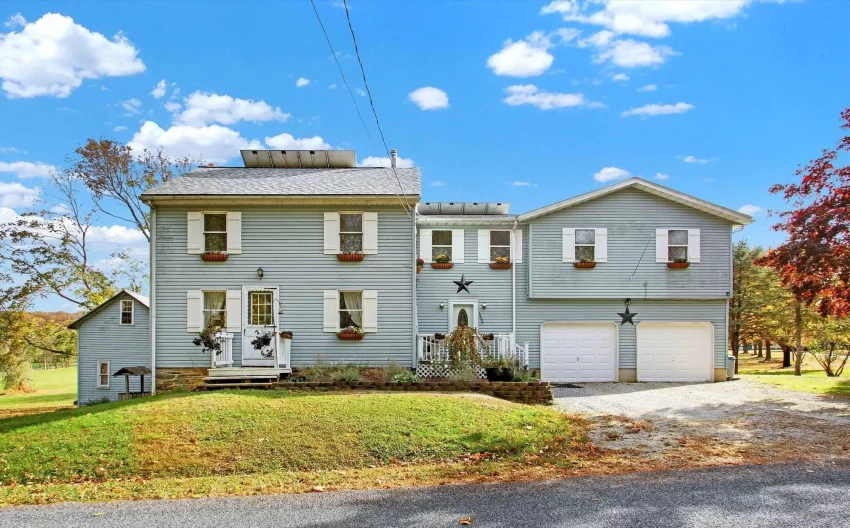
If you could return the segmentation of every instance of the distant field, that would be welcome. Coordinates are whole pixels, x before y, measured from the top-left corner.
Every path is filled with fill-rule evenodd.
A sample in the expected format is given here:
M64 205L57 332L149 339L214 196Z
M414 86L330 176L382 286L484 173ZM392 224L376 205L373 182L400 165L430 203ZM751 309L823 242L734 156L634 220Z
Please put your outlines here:
M73 402L77 399L77 371L76 367L31 371L29 376L31 380L30 386L34 392L14 392L8 391L0 395L0 417L13 414L43 411L47 411L59 408L73 406Z
M778 387L824 395L850 398L850 362L841 377L827 377L814 358L808 355L804 357L802 368L802 376L794 376L794 367L782 368L782 351L772 351L773 359L769 363L750 354L739 354L739 375L750 380L773 385Z

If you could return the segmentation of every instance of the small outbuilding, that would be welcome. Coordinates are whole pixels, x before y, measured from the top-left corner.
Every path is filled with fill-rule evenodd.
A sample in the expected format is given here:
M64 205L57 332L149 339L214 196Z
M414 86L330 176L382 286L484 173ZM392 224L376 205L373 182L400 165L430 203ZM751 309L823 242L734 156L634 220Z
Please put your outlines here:
M123 290L67 327L78 331L78 406L105 400L113 401L135 397L151 392L151 377L140 374L145 371L150 375L151 361L150 324L150 301L147 297L128 290ZM113 377L117 375L127 376L124 381Z

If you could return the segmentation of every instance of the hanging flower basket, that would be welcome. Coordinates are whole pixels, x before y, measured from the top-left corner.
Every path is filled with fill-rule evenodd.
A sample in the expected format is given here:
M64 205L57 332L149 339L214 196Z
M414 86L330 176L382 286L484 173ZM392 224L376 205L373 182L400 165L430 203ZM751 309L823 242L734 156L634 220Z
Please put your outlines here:
M423 267L424 266L418 266L417 264L416 268L416 272L417 274L421 272Z
M416 262L416 274L420 273L425 263L424 259L420 258L417 258L415 262Z
M453 263L449 262L434 262L430 264L433 269L450 269L453 267Z
M342 262L360 262L364 260L364 254L357 252L344 252L342 253L338 253L337 256L338 260Z
M574 262L574 267L578 269L592 269L596 267L596 262L592 261L584 261L580 262Z
M685 269L689 267L690 263L688 262L667 262L667 267L671 269Z
M228 254L221 252L205 252L201 254L201 260L208 262L223 262L228 260Z

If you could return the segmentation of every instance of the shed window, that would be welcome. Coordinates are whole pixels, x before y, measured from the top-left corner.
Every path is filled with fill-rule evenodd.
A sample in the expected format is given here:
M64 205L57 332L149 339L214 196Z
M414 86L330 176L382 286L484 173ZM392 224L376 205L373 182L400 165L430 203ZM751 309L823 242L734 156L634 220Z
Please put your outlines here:
M204 251L211 252L223 252L227 250L227 213L204 213L203 217L204 235Z
M511 258L511 232L506 230L504 231L490 231L490 261L495 262L497 257L502 257Z
M441 231L435 230L432 233L432 261L436 261L438 255L445 255L450 263L452 260L452 230Z
M120 325L133 325L134 309L134 302L131 300L122 300L120 304Z
M362 291L339 291L339 328L342 329L349 327L353 327L362 328L363 320Z
M339 233L340 239L340 248L342 252L355 252L359 253L363 251L363 215L359 213L342 213L339 215L340 223L340 229Z
M102 361L98 363L98 371L97 388L108 388L110 379L109 373L110 369L108 361Z
M688 230L668 230L668 261L672 262L688 260Z
M226 291L205 291L203 294L203 306L204 328L222 328L226 327Z
M595 229L575 229L575 256L577 261L582 262L594 262L595 260L596 233Z

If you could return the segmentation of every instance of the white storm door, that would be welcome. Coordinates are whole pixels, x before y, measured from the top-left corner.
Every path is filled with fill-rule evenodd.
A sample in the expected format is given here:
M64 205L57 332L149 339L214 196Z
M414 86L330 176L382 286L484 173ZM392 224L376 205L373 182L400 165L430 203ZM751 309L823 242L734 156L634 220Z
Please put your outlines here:
M274 366L274 355L277 351L278 341L276 334L278 327L278 288L250 287L243 287L243 311L242 363L243 366ZM270 332L272 339L267 339Z

